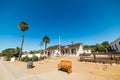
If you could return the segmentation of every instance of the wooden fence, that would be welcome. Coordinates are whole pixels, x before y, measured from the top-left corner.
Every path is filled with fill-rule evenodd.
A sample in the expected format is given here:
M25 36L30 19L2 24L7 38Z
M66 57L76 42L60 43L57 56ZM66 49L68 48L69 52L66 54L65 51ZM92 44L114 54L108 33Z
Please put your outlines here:
M99 53L85 54L80 54L80 61L92 62L105 63L111 63L109 64L114 63L120 64L120 52L118 53L119 52L113 53L114 52L109 52L107 53Z

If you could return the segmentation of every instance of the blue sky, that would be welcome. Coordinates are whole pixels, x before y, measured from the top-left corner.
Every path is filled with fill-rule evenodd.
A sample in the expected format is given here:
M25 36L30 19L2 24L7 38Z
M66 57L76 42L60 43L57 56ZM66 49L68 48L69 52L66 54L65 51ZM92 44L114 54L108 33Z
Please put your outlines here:
M26 21L29 25L29 30L25 32L25 41L23 49L25 51L34 50L38 50L42 48L39 45L40 42L45 35L49 36L51 41L47 46L59 44L58 43L58 37L60 34L61 40L61 44L66 45L64 44L69 44L73 41L75 43L81 43L89 45L97 43L100 43L104 41L108 41L110 42L114 40L119 37L120 37L120 1L118 0L0 0L0 51L7 48L14 48L21 45L21 36L22 34L18 27L18 24L22 21Z

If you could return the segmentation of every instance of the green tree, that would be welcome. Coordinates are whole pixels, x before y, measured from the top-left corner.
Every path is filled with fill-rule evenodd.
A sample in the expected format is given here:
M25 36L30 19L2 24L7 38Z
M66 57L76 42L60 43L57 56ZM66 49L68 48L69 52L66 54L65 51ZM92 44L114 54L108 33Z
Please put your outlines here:
M31 51L28 53L33 54L34 54L34 51Z
M97 52L95 50L96 46L94 45L89 46L91 47L92 52Z
M28 24L24 21L23 21L19 23L19 27L22 32L22 40L20 49L20 53L18 54L22 55L23 46L24 40L24 32L29 29ZM20 55L19 59L21 57Z
M42 40L45 44L45 50L47 47L47 43L51 42L50 41L49 37L48 36L44 36Z
M105 51L105 47L104 46L100 44L96 44L95 51L98 52L96 51L100 52L104 52Z
M105 49L106 53L107 51L108 53L109 43L108 41L104 41L104 43L103 41L101 45L103 45Z
M16 47L15 52L15 56L18 57L20 50L20 48L18 47Z
M84 45L83 48L92 48L88 45Z
M7 48L9 49L2 50L1 55L2 56L4 56L8 59L6 60L10 60L10 58L14 56L17 57L17 55L20 53L16 50L18 49L12 48Z

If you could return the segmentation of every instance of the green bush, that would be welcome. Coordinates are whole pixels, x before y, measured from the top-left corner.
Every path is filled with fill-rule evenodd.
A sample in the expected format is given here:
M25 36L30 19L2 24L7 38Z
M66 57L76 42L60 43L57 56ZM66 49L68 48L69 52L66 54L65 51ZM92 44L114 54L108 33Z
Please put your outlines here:
M23 62L28 62L29 60L29 58L27 58L23 60L25 61Z
M24 56L26 57L21 58L21 61L28 62L29 61L29 57L28 56Z
M22 56L21 61L24 61L25 57L23 57Z
M48 57L45 56L41 56L40 59L41 60L43 60Z
M38 57L36 56L31 57L33 58L29 58L28 56L24 56L26 57L21 58L21 61L27 62L30 61L38 61Z
M29 58L29 61L32 61L32 58Z
M37 56L33 56L32 59L32 61L38 61L38 57Z
M19 47L15 48L17 49L13 48L8 48L4 50L2 50L2 53L1 51L0 56L5 56L7 61L9 61L12 57L16 56L16 58L19 54Z
M40 57L39 60L44 60L44 57Z

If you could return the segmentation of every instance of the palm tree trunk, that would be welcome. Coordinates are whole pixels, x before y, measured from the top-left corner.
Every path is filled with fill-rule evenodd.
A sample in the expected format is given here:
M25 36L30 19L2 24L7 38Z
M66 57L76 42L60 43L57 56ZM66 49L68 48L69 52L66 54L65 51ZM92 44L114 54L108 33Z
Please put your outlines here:
M45 51L47 47L47 42L45 42Z
M24 30L22 33L22 40L20 50L19 56L19 60L20 60L22 53L24 40Z

